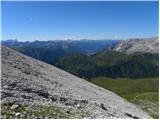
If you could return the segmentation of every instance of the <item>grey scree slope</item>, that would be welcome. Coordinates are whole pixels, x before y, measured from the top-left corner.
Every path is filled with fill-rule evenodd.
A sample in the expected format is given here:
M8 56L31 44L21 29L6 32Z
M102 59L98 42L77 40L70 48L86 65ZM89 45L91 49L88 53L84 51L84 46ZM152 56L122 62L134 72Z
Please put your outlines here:
M72 110L82 109L82 110L90 113L90 118L151 118L150 116L135 106L112 92L109 91L88 82L69 73L50 65L40 61L34 59L24 55L4 46L1 46L2 74L1 79L2 91L1 93L2 101L15 102L19 104L31 105L35 104L46 105L55 105L63 107L66 109L74 109Z

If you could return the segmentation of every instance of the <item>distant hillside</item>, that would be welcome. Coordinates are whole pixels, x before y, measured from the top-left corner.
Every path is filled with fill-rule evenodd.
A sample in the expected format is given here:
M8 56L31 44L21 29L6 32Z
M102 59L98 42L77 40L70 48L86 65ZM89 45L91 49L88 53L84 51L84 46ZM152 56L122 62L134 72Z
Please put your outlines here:
M157 37L153 37L155 38L141 39L131 39L122 41L113 48L113 51L123 52L129 54L136 52L151 53L158 53L159 51L159 38Z
M109 91L95 85L73 75L66 72L55 67L37 60L31 58L26 56L6 47L2 46L1 51L2 68L1 81L1 118L6 118L10 119L19 118L32 118L36 119L41 118L41 119L66 118L71 118L69 119L78 118L97 118L101 119L108 118L130 118L134 119L147 118L151 118L149 115L138 108L134 105L126 101L122 98L112 92Z
M158 62L159 58L158 59L158 54L144 53L135 53L128 55L123 53L117 52L108 51L104 50L105 51L98 52L97 54L89 56L77 54L72 54L66 55L59 60L55 65L60 68L72 73L80 77L89 78L101 76L105 76L113 78L122 77L127 77L136 79L137 78L156 77L159 75L158 67L159 68Z

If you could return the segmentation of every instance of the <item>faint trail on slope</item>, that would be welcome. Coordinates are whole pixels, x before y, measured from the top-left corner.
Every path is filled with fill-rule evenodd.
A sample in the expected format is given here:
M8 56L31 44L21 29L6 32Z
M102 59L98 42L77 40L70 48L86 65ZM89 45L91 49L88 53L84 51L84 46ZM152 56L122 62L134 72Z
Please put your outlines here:
M139 97L147 94L149 93L142 93L144 94L140 94L134 97L131 101L133 101L137 99Z
M139 97L147 94L151 94L153 92L145 92L147 93L140 94L134 97L131 101L133 101L137 99Z

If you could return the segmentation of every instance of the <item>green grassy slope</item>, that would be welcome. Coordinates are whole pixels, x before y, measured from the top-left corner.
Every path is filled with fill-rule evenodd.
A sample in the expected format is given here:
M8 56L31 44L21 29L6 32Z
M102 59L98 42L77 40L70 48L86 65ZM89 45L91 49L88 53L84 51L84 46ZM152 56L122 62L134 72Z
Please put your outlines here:
M80 77L87 78L92 78L100 76L104 76L114 78L122 77L133 78L140 78L157 77L159 73L158 70L159 63L158 62L158 54L142 53L136 53L128 55L125 55L127 54L117 52L109 51L104 50L94 55L89 56L78 54L68 54L61 58L60 59L55 65L60 68L72 73Z
M54 64L57 66L71 73L80 77L85 77L87 76L88 78L92 77L96 77L98 74L98 70L99 68L90 60L88 56L80 54L76 54L72 53L73 54L69 54L65 56L56 63L58 64Z
M131 102L135 104L142 109L147 112L154 118L158 118L158 110L159 106L158 102L159 98L158 93L159 89L158 84L159 86L158 78L154 78L138 79L135 80L126 78L119 78L115 79L104 77L98 77L90 80L90 82L91 82L104 88L108 90L112 91L122 97Z

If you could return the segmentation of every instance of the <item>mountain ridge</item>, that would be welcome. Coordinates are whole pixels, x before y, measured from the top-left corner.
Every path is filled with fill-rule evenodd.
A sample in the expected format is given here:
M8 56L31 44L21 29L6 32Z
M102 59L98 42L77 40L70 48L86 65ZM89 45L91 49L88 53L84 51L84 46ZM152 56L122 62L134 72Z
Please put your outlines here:
M159 51L159 37L155 37L151 38L147 38L143 39L144 38L138 39L140 38L125 40L126 41L122 41L114 47L111 49L114 51L123 52L129 54L136 52L140 52L147 53L145 52L154 53L158 53Z
M113 46L119 42L119 40L112 40L108 39L100 40L89 40L85 39L79 40L55 40L41 41L37 40L33 41L27 41L21 42L15 39L16 40L12 40L13 39L9 40L2 40L1 43L6 46L13 48L22 48L28 46L34 47L35 48L39 47L44 48L49 47L47 48L51 47L53 49L64 49L64 50L68 48L69 49L74 49L71 51L74 51L85 54L92 52L100 51L101 50L107 47L108 46Z

